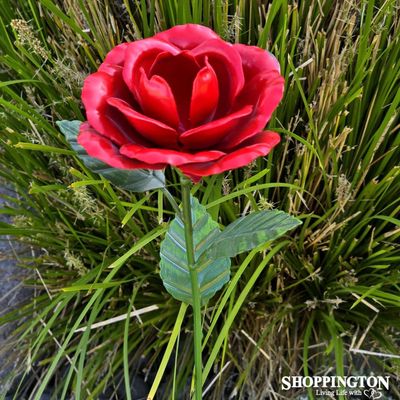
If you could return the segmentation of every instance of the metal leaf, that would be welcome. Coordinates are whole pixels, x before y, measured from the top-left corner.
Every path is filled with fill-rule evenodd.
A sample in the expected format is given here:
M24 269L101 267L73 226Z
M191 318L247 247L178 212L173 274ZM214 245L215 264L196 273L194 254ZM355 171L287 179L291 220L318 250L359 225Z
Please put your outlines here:
M83 147L78 144L77 138L81 121L70 121L65 120L61 121L58 121L57 124L71 146L78 156L83 162L87 168L101 175L117 186L126 190L137 192L142 192L159 188L165 187L165 177L162 171L138 169L133 170L113 168L99 160L88 155Z
M211 217L203 206L193 197L191 196L193 232L193 238L195 250L195 259L199 282L202 305L205 303L230 280L230 260L227 256L216 259L208 258L202 258L202 262L197 262L208 245L208 241L209 237L220 234L219 226ZM171 223L164 240L161 245L160 255L161 259L160 268L160 274L165 287L170 294L175 298L186 303L192 304L192 291L190 275L187 264L187 257L183 222L178 214Z
M303 223L301 221L282 211L276 210L266 210L255 212L238 219L226 227L222 233L209 237L207 249L202 254L202 259L216 259L220 257L233 257L241 253L252 249L265 242L274 240L281 236L288 231Z

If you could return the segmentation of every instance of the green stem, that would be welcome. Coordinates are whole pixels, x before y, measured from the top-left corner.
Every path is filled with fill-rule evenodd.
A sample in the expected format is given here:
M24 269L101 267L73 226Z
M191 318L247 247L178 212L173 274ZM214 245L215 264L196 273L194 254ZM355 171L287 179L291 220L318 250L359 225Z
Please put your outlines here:
M201 400L202 396L202 330L201 307L200 291L198 279L198 275L195 264L193 237L192 217L191 212L190 189L190 181L185 178L181 178L182 190L182 198L183 216L188 267L190 274L193 298L194 328L194 350L195 372L195 376L194 380L195 384L195 400Z

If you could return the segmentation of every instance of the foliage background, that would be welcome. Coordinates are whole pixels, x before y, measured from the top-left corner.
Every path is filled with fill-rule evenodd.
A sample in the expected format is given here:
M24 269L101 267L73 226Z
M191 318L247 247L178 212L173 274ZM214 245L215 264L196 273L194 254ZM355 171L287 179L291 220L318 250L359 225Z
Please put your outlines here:
M29 272L26 284L34 288L32 299L0 317L0 324L17 323L15 331L1 351L6 352L12 369L5 384L12 399L40 399L46 392L56 398L139 398L146 395L158 371L162 379L155 399L185 398L192 366L190 308L180 320L179 352L173 351L168 365L160 364L179 314L179 304L166 294L158 274L158 246L172 213L159 191L138 195L120 191L86 169L72 153L54 123L62 119L84 119L79 96L84 76L95 70L108 51L119 42L139 39L180 23L193 22L208 25L228 41L260 45L277 56L286 80L285 96L268 127L282 133L282 144L269 156L239 171L208 178L193 191L222 226L252 210L278 207L302 219L303 225L284 239L235 260L232 283L209 304L203 320L209 335L204 354L210 373L206 386L216 377L205 398L279 399L313 394L280 390L282 375L382 373L391 375L392 396L400 398L398 388L399 367L400 255L399 242L400 179L399 160L400 3L395 0L306 0L302 1L188 0L100 0L0 0L0 109L0 174L4 183L15 188L15 196L4 196L8 204L0 211L13 217L12 224L0 223L0 235L12 235L32 247L33 257L19 259ZM76 329L155 304L159 308L140 317L75 334ZM179 198L176 176L170 170L167 177L174 195Z

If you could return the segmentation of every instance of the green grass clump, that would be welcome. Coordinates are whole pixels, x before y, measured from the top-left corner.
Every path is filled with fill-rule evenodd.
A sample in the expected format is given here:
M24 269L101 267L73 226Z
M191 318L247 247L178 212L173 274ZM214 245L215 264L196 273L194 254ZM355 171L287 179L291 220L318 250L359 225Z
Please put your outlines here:
M13 235L32 247L36 256L22 261L30 272L26 284L36 289L33 299L0 318L0 323L17 322L16 329L3 351L13 347L18 362L9 379L16 399L38 399L48 386L56 399L96 399L137 398L137 377L153 384L152 396L161 382L156 399L183 398L192 372L191 309L180 305L165 292L158 273L159 245L173 212L158 191L137 195L119 190L86 169L69 148L54 122L63 119L84 119L79 95L84 77L95 69L109 50L122 41L138 39L180 23L193 22L207 24L228 41L260 45L277 56L286 81L285 96L268 127L281 133L283 143L268 157L240 170L206 179L193 190L215 219L225 226L242 213L276 207L302 219L303 225L270 248L265 246L234 260L232 282L208 305L204 320L207 336L203 358L208 378L204 388L219 374L205 397L211 399L228 398L234 391L238 398L260 399L293 398L300 393L281 391L281 376L384 372L391 375L393 395L400 396L395 383L400 374L399 354L400 312L399 186L400 18L398 1L344 1L321 0L257 2L240 0L144 1L47 0L7 2L0 0L0 72L1 78L0 177L17 192L0 212L13 217L13 224L0 223L0 235ZM120 322L106 321L139 309L151 310ZM167 179L175 196L179 199L176 176L169 170ZM105 325L75 332L78 328L90 326L105 320Z

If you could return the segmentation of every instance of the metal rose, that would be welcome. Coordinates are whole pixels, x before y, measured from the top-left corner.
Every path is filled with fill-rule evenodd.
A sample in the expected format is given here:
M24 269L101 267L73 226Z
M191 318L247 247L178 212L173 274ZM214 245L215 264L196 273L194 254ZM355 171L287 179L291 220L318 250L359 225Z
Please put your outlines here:
M110 51L97 71L86 78L82 93L82 98L88 121L81 124L78 140L90 156L97 158L113 167L127 169L162 169L169 165L177 167L194 181L199 181L203 177L244 166L260 156L265 156L280 140L278 133L263 130L283 95L284 82L277 60L268 52L257 47L225 42L210 29L200 25L188 24L175 27L149 38L119 45Z

